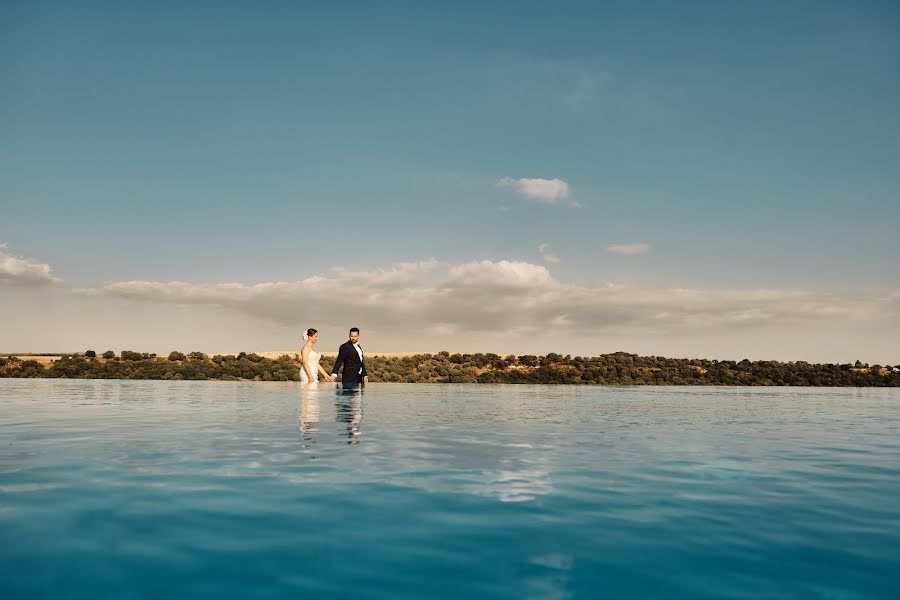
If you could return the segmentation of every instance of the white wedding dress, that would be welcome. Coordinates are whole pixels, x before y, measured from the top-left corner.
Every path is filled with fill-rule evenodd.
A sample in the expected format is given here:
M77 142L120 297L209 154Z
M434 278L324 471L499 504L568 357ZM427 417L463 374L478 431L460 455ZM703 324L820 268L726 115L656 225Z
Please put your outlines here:
M312 382L319 382L319 362L321 354L316 351L311 349L308 354L307 359L309 370L313 377ZM310 380L307 375L306 371L301 364L300 371L300 381L303 383L310 383Z

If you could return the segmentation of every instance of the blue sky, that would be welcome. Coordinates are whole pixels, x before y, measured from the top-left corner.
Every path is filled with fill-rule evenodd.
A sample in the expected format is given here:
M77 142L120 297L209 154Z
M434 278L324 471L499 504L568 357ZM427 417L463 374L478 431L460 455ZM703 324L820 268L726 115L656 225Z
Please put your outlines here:
M299 328L319 324L325 345L337 342L351 323L362 326L376 349L592 353L622 349L653 354L842 360L868 353L884 363L900 330L899 236L900 198L900 8L895 2L843 2L533 3L341 3L339 7L296 2L5 2L0 7L0 237L7 275L0 274L0 304L7 334L0 351L77 350L84 346L221 350L292 348ZM419 263L382 292L378 280L398 263ZM317 277L330 281L329 292L300 283ZM524 181L531 180L550 196L529 196ZM48 277L22 276L46 265ZM674 289L702 294L686 302ZM450 307L472 301L458 316Z

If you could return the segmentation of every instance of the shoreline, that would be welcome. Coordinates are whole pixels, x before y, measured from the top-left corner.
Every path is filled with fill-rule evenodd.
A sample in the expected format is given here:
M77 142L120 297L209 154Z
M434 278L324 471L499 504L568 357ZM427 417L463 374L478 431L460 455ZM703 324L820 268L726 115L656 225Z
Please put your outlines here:
M588 357L550 353L544 356L528 355L464 354L442 351L435 353L368 353L366 363L371 382L440 383L496 383L608 385L726 385L846 387L900 387L900 365L870 365L859 362L839 364L813 364L805 362L753 361L728 361L642 356L621 352ZM212 355L196 352L186 354L175 351L164 356L127 350L117 355L110 351L101 355L0 355L0 378L63 378L98 379L300 381L298 353L272 352ZM336 353L323 353L322 364L327 371L333 365Z

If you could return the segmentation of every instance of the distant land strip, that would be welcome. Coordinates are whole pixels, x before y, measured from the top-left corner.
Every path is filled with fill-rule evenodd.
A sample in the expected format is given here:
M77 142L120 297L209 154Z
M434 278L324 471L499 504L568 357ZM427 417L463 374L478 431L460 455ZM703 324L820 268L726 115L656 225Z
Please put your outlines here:
M700 385L900 387L900 365L870 365L859 362L840 364L815 364L802 361L790 362L770 361L687 359L644 356L620 352L588 357L555 354L506 356L489 353L462 354L444 351L435 353L409 353L367 354L366 364L370 382L425 383L584 384L603 385ZM166 356L125 350L119 354L109 351L100 354L90 350L81 353L32 355L0 355L0 378L47 378L250 381L300 381L300 367L298 354L252 353L209 356L201 352L182 353L175 351ZM334 353L325 353L319 362L329 372L334 362Z

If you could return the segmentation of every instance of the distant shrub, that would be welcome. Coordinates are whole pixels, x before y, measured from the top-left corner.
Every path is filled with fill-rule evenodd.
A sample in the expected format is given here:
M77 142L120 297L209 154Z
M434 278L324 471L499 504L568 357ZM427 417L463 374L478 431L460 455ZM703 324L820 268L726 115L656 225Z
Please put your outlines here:
M97 355L95 351L91 350L87 350L86 352L85 350L84 356L88 358L96 358Z
M13 376L27 378L38 377L43 373L44 369L42 364L35 360L25 360L20 363L17 368L17 372L14 373Z
M180 352L176 351L172 351L168 356L167 360L172 361L182 361L186 358L184 354Z
M116 357L115 352L111 350L108 350L101 355L105 359L112 359Z

